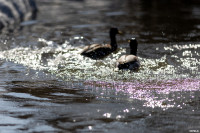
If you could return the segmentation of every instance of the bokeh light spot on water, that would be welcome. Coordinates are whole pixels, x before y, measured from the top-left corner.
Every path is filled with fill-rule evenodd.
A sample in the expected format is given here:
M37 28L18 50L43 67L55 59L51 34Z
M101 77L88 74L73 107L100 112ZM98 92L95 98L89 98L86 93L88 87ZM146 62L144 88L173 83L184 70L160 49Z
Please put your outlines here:
M106 113L102 115L107 118L111 118L112 113L111 115L111 113Z

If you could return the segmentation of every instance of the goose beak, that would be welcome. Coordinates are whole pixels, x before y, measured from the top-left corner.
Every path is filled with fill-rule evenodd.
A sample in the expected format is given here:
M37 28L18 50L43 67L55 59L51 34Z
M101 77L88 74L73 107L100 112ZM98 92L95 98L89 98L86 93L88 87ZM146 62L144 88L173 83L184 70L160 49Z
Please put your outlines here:
M123 34L123 32L122 31L118 31L118 34Z

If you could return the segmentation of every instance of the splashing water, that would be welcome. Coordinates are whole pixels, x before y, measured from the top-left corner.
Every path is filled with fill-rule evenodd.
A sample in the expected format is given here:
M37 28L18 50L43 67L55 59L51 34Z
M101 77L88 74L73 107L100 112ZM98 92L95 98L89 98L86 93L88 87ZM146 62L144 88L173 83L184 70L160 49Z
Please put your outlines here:
M74 37L73 39L67 40L61 45L56 44L52 41L49 41L42 38L38 38L38 45L36 48L28 47L18 47L0 52L0 58L15 62L16 63L22 64L31 68L40 70L44 70L63 78L65 80L75 80L114 81L122 80L125 81L129 81L136 80L145 81L149 79L154 80L168 79L187 78L195 75L195 78L199 78L199 71L200 62L198 58L199 54L197 51L200 49L200 44L179 45L165 46L162 48L156 48L159 52L162 57L153 59L142 57L139 53L139 58L141 63L141 67L138 72L122 71L118 71L116 68L116 61L121 55L126 53L124 48L120 48L117 53L113 53L105 59L101 60L93 60L89 58L81 56L80 53L83 47L84 46L79 44L87 45L83 43L84 37ZM77 44L75 46L69 45L71 43ZM40 49L39 45L43 44ZM143 50L143 53L148 51Z

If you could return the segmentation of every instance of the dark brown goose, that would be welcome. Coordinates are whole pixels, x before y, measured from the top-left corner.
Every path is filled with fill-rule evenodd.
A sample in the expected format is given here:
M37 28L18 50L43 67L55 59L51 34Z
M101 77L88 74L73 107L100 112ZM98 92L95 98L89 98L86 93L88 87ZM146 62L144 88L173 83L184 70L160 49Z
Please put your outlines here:
M111 28L109 34L110 34L110 38L111 40L110 44L104 44L106 45L98 44L93 44L85 47L81 53L81 55L88 57L92 59L99 59L103 58L108 55L117 50L117 46L116 35L122 33L116 28Z
M130 41L130 55L124 55L120 57L117 61L117 65L120 71L120 69L138 70L140 66L140 63L137 56L137 48L138 44L136 39L135 38L131 38Z

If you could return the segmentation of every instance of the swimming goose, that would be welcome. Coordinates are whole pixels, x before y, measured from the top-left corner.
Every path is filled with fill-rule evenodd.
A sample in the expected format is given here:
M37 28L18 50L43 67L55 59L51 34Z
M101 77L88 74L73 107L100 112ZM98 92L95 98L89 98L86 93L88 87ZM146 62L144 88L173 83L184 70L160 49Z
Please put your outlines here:
M92 59L99 59L103 58L108 55L117 50L117 46L116 37L117 34L121 34L120 30L119 32L117 28L111 28L109 34L110 34L110 38L111 40L110 44L104 44L106 45L98 44L93 44L85 47L81 53L81 55L88 57Z
M121 68L122 69L137 70L139 69L140 65L137 55L137 48L138 44L136 39L135 38L131 38L130 41L130 54L128 55L124 55L120 57L117 61L117 65L120 71Z

